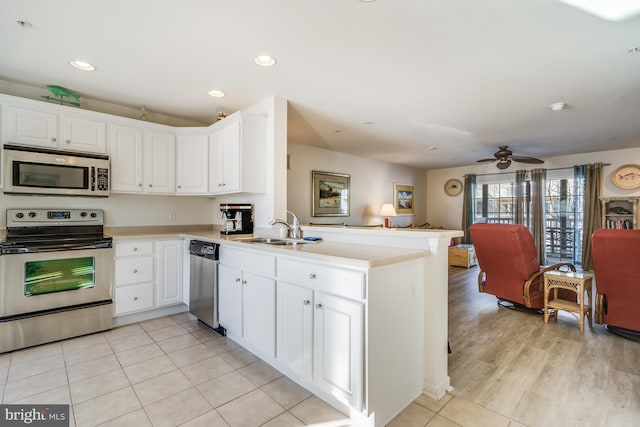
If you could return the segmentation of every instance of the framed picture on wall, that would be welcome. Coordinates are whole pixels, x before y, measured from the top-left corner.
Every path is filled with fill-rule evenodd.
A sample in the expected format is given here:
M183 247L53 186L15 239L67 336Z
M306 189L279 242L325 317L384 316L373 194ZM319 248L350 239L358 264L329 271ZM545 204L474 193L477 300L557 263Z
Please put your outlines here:
M331 216L349 216L349 205L350 197L349 193L350 179L350 175L346 174L335 173L319 171L312 171L312 214L314 217Z
M410 215L414 214L414 185L394 183L394 207L396 211L397 215Z

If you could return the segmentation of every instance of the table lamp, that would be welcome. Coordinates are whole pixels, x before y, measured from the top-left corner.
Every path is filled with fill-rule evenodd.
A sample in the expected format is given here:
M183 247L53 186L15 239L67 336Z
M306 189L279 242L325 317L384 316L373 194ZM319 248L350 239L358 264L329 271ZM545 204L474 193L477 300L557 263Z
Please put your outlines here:
M383 204L383 205L380 212L380 216L386 217L384 219L384 227L388 229L391 225L390 219L389 217L397 215L395 210L392 204Z

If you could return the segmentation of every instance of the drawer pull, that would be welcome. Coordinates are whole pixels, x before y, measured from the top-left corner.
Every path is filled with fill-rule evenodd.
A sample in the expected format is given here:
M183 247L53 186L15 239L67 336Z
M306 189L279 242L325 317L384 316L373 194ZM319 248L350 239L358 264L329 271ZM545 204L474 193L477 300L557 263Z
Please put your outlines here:
M316 309L320 309L323 308L323 304L319 303L315 305Z
M133 249L131 249L135 252L139 250L138 249L137 247L133 247Z
M139 270L135 269L133 271L134 274L138 273L138 271Z
M51 140L52 142L56 142L58 140L54 137L52 137Z
M138 299L138 297L136 296L132 298L134 299L132 300L137 301Z
M304 305L310 305L311 301L310 303L310 300L304 300Z
M309 279L314 280L316 279L316 275L315 273L311 273L310 275L309 273Z

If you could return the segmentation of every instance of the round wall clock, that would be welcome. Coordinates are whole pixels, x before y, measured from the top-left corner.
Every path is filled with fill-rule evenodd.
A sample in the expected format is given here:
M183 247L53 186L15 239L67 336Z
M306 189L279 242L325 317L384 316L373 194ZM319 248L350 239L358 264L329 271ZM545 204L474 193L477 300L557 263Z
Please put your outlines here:
M463 187L463 185L461 181L457 179L450 179L445 183L444 188L444 190L447 195L451 196L455 196L459 195L462 191Z
M624 189L635 189L640 187L640 165L628 164L620 167L613 172L612 176L612 180L614 184L619 188Z

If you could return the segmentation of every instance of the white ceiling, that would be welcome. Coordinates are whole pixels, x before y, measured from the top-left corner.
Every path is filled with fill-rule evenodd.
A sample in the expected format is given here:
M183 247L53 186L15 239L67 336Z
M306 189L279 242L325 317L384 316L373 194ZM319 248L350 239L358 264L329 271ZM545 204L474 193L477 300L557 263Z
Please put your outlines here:
M421 168L433 168L474 164L477 159L490 157L499 145L508 145L516 155L542 157L640 146L640 54L627 51L640 45L640 16L612 23L554 0L381 0L370 2L351 0L65 0L0 0L0 79L38 86L57 84L87 97L187 118L208 124L214 122L217 111L232 112L249 106L272 94L289 100L289 141ZM254 65L253 57L266 52L278 58L276 66L266 69ZM77 71L68 65L70 59L82 59L98 66L94 73ZM226 91L227 97L219 99L206 95L212 87ZM548 105L560 101L567 102L567 109L554 113ZM30 21L32 28L20 28L16 20Z

